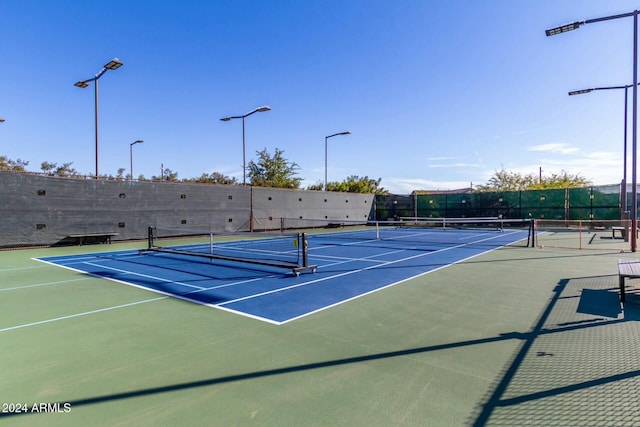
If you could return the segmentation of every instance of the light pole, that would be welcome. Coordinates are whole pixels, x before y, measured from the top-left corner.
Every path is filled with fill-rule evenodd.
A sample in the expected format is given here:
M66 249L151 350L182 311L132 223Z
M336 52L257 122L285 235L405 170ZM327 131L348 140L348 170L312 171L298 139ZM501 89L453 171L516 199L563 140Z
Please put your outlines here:
M631 251L636 253L637 245L637 148L637 115L638 69L637 63L638 47L638 21L639 9L628 13L580 21L547 30L545 32L547 36L551 36L577 29L582 25L587 24L629 17L633 16L634 20L633 47L633 71L632 128L632 184L631 229Z
M94 82L94 93L95 115L95 179L98 179L99 173L98 135L98 80L107 70L116 70L124 64L116 58L115 58L108 63L92 78L80 81L74 84L76 87L84 88L88 87L90 82Z
M134 178L133 177L133 146L136 144L142 143L145 141L141 140L137 140L132 143L130 143L130 181L132 182Z
M242 119L242 127L243 149L243 185L246 185L246 150L245 127L245 118L257 112L264 112L272 109L268 106L263 106L255 109L243 115L239 116L234 116L226 117L219 119L222 121L229 121L233 119Z
M626 85L622 86L601 87L582 89L568 92L569 96L579 95L589 93L593 91L604 90L624 89L625 96L624 99L624 132L623 155L623 173L621 199L621 204L624 212L628 211L627 210L627 136L627 121L628 113L627 115L628 99L628 88L632 87L632 85Z
M327 162L328 154L328 139L336 136L343 135L347 135L352 133L349 131L344 131L342 132L336 133L325 137L325 172L324 187L324 191L327 191L327 178L328 160Z

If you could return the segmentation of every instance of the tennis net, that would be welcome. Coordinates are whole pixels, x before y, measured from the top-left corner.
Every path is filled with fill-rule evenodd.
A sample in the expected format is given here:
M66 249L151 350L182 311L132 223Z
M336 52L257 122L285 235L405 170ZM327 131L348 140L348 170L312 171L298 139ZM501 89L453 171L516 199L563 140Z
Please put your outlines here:
M553 248L587 250L598 250L622 252L630 250L630 241L633 237L631 220L559 220L535 219L535 225L536 245L541 248Z
M307 270L316 271L317 266L308 264L308 242L305 234L300 232L219 232L148 227L148 247L140 253L151 252L164 253L182 256L192 256L210 259L215 259L290 269L297 275L301 272Z
M352 220L348 219L321 219L281 218L257 221L265 230L304 231L311 238L328 238L333 239L394 241L430 244L454 244L498 246L510 245L521 246L534 246L533 221L526 219L510 219L494 217L472 218L437 218L403 217L393 221Z

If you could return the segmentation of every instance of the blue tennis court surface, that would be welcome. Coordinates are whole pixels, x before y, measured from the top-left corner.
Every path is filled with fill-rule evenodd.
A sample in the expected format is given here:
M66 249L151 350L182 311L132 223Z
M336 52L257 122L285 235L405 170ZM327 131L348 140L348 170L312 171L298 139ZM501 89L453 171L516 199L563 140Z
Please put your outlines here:
M275 324L282 324L461 261L504 246L528 239L527 231L519 230L496 231L478 230L417 231L399 230L381 239L371 238L366 231L309 235L309 263L318 266L316 273L309 272L296 276L289 270L223 260L211 260L173 254L157 253L140 253L133 250L42 258L37 260L70 269L243 315ZM217 244L250 252L253 242L244 240Z

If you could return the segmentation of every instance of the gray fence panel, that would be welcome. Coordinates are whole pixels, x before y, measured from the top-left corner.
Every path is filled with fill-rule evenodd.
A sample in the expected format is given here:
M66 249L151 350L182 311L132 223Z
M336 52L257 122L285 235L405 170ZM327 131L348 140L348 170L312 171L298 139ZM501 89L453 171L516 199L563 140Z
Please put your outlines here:
M112 240L144 239L149 226L187 230L248 231L262 219L269 218L293 218L366 219L371 215L374 199L374 195L362 194L276 189L231 185L115 181L63 178L24 173L0 172L0 246L49 245L68 240L70 235L88 233L117 233Z
M372 211L374 200L374 194L364 194L281 189L258 187L253 187L252 192L253 225L255 230L279 229L281 218L298 219L359 220L368 220ZM300 222L298 226L304 226Z

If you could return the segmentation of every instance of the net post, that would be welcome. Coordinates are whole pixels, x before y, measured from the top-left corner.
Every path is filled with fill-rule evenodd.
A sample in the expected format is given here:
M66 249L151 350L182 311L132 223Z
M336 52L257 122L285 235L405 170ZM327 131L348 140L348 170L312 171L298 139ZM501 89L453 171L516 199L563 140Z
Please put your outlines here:
M529 222L529 236L528 247L530 241L530 247L535 247L535 219L531 219Z
M300 237L302 241L302 266L304 267L308 267L308 242L305 233L300 233Z
M580 220L579 223L579 249L582 250L582 220Z
M153 247L154 233L153 229L154 230L153 226L149 226L148 229L148 249L152 249Z

